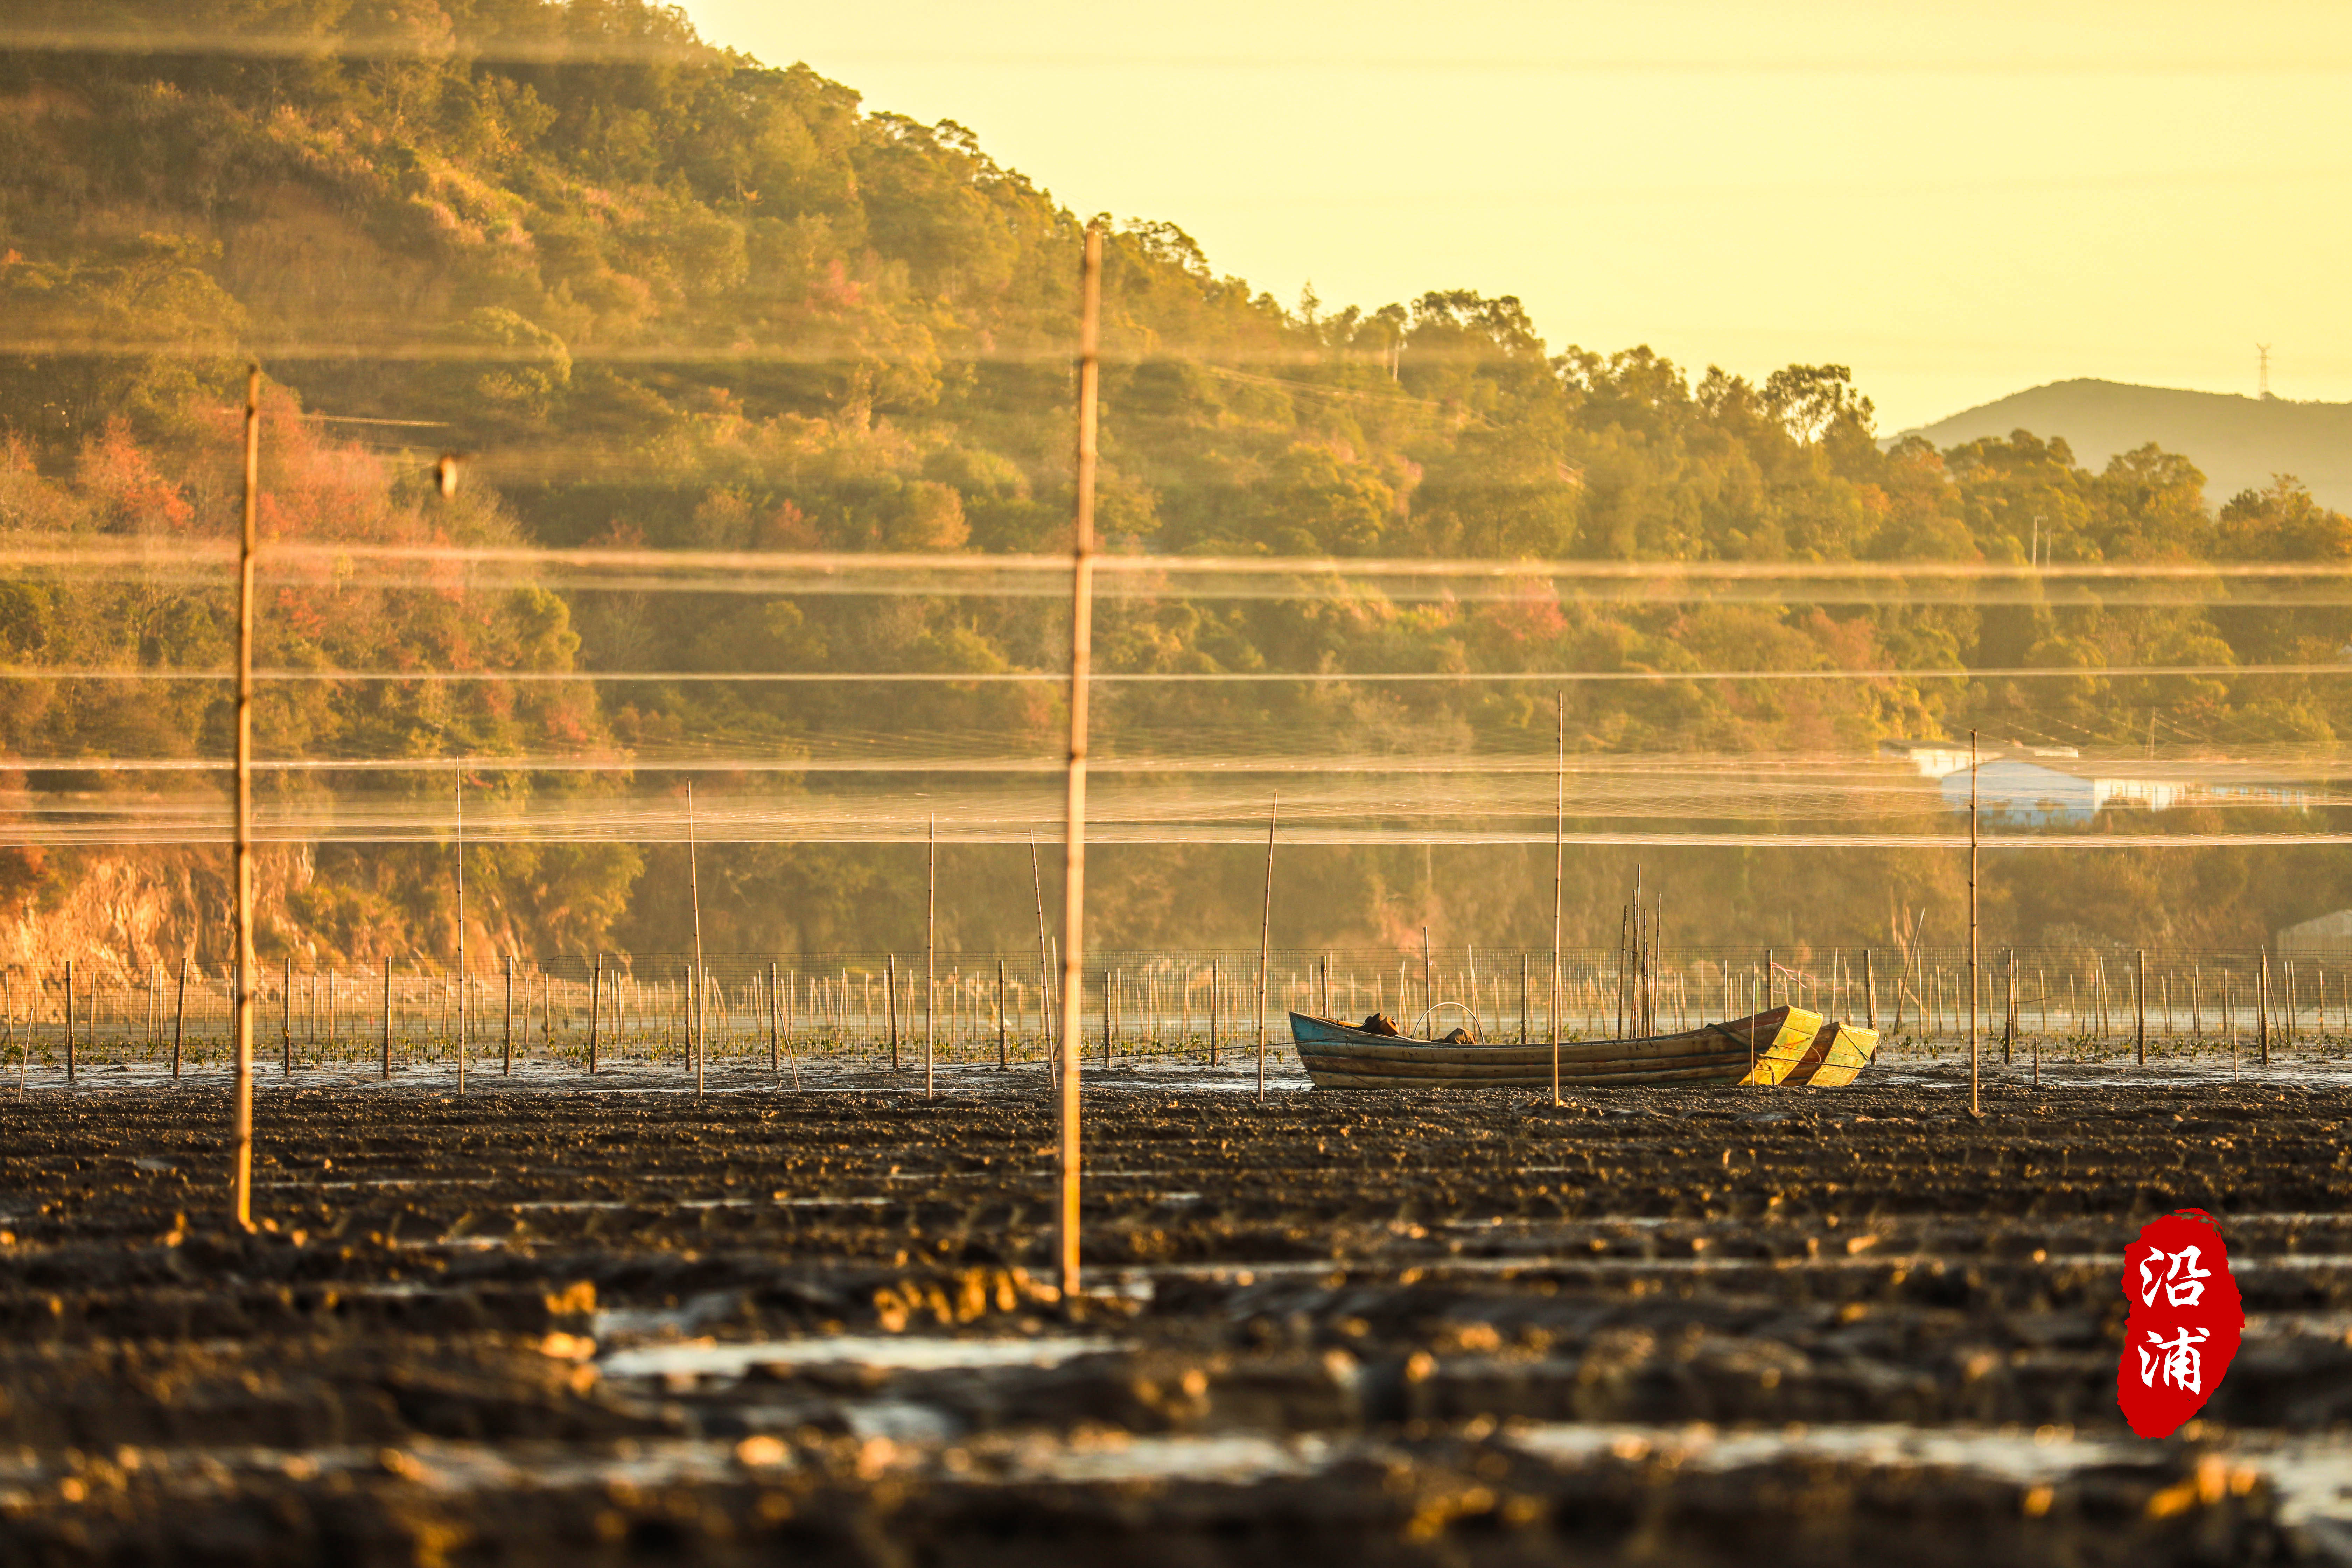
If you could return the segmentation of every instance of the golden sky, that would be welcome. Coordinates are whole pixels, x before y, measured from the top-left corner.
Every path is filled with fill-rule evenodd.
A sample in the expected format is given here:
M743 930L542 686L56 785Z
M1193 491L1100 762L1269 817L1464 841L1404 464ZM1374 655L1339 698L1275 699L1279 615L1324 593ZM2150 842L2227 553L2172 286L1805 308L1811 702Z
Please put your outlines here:
M1074 210L1171 219L1196 236L1215 266L1290 301L1309 280L1328 310L1457 287L1521 296L1549 342L1609 350L1643 342L1696 369L1712 363L1757 377L1787 362L1850 363L1890 432L2048 381L2084 376L2252 394L2258 341L2273 344L2272 389L2284 398L2352 400L2352 5L2147 1L2093 4L1526 4L1512 0L686 0L705 37L781 65L798 58L864 92L867 107L959 123Z

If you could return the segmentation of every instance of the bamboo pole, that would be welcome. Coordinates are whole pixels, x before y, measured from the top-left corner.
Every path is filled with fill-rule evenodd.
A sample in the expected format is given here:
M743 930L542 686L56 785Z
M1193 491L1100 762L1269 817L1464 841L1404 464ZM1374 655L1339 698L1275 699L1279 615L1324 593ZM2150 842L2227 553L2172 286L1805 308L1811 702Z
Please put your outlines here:
M1213 957L1211 964L1208 1011L1209 1031L1208 1065L1213 1068L1219 1062L1220 989L1220 962Z
M393 960L388 953L383 962L383 975L380 1061L380 1079L388 1081L390 1075L393 1037L392 1011Z
M895 952L886 955L886 1013L891 1071L897 1073L900 1066L898 989L896 980Z
M257 363L248 367L237 606L236 690L234 726L234 878L236 885L236 931L231 1216L237 1227L251 1230L252 1088L256 965L251 778L254 635L258 477L260 374Z
M1865 947L1864 954L1865 1004L1867 1011L1867 1026L1874 1033L1877 1028L1877 1018L1874 977L1874 953L1873 949Z
M1097 347L1103 246L1102 230L1090 224L1085 234L1082 264L1074 529L1068 746L1066 779L1066 886L1064 920L1057 1239L1060 1291L1066 1306L1080 1295L1081 1121L1077 1047L1082 1009L1086 796L1090 661L1097 402L1099 370Z
M174 1081L180 1078L182 1069L182 1058L188 962L184 953L183 963L179 969L173 1023L172 1073Z
M592 1005L588 1044L587 1068L589 1076L595 1076L599 1070L604 963L604 954L601 950L595 952L592 973ZM507 1031L509 1053L511 1047L512 1023L513 962L510 954L507 965Z
M73 959L66 960L64 977L64 1014L66 1042L66 1079L69 1085L76 1080L75 967Z
M706 976L699 903L697 840L692 780L686 784L690 897L692 905L693 959L694 972L689 979L688 1031L689 1051L692 1056L698 1098L704 1092L707 1047Z
M1550 982L1549 1028L1551 1038L1551 1086L1553 1105L1560 1105L1561 983L1564 900L1564 788L1565 768L1565 691L1556 694L1557 725L1555 836L1555 879Z
M924 1072L925 1099L934 1098L935 1016L937 986L936 967L936 837L935 816L927 815L927 894Z
M999 1067L1001 1071L1009 1071L1009 1050L1006 973L1004 961L1000 957L997 962L997 989L996 1008L999 1051Z
M1265 1100L1265 1087L1268 1022L1267 1014L1268 965L1270 958L1270 920L1276 831L1278 819L1278 795L1276 791L1270 805L1265 893L1262 915L1257 1033L1257 1097L1261 1103ZM1428 963L1427 930L1424 926L1424 964Z

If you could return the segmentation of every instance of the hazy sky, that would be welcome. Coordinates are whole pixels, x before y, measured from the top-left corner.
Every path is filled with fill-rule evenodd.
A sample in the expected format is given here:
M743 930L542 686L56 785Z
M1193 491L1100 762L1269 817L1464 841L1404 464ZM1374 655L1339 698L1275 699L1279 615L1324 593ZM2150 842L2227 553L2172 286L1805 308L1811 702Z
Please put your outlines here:
M864 92L867 107L960 122L1074 211L1172 219L1201 240L1213 265L1291 301L1308 280L1328 307L1379 304L1447 287L1520 295L1549 342L1610 349L1644 342L1696 369L1713 362L1758 377L1786 362L1847 362L1893 431L2050 380L2084 375L2252 394L2257 340L2273 343L2273 390L2284 397L2352 400L2352 5L2336 3L1942 5L1799 0L1733 5L1654 0L1603 5L1484 0L686 0L705 36L780 65L798 58Z

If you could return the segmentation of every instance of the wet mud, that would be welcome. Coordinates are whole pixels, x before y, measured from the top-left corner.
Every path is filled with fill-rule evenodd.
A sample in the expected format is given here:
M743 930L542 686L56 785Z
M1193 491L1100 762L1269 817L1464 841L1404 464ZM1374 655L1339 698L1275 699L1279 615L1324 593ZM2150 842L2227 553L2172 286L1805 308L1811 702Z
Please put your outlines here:
M880 1073L798 1093L737 1073L698 1100L666 1078L556 1079L266 1083L257 1109L256 1235L225 1228L226 1095L214 1082L34 1088L0 1107L0 1563L1015 1563L1048 1552L1138 1563L2352 1563L2352 1087L2286 1072L2186 1081L2088 1068L1989 1084L1980 1121L1952 1079L1916 1073L1834 1093L1612 1089L1554 1106L1522 1093L1329 1093L1129 1072L1087 1093L1087 1295L1066 1302L1051 1286L1053 1108L1036 1074L948 1073L934 1100ZM2164 1443L2132 1438L2116 1406L2123 1247L2148 1218L2188 1205L2221 1219L2250 1317L2243 1348L2198 1423Z

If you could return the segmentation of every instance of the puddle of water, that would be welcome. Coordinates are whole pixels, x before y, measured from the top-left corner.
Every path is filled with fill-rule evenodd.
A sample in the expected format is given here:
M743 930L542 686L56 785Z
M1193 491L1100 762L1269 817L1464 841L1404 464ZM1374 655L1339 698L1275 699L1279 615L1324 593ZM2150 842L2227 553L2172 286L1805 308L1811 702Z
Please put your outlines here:
M961 1426L940 1408L910 1401L885 1399L862 1402L844 1407L842 1415L851 1433L861 1439L883 1438L898 1444L939 1445L950 1440L961 1433Z
M1147 1479L1188 1479L1244 1482L1309 1475L1330 1463L1333 1446L1317 1438L1283 1441L1250 1434L1206 1436L1139 1436L1097 1447L1024 1446L1013 1453L1008 1468L1016 1479L1087 1482L1120 1482Z
M1705 1426L1669 1428L1547 1422L1512 1432L1508 1441L1528 1452L1557 1461L1579 1462L1611 1453L1625 1458L1668 1453L1688 1467L1725 1470L1794 1457L1816 1457L1891 1467L1932 1467L1972 1469L2020 1482L2044 1479L2071 1468L2149 1458L2149 1446L2136 1439L2084 1439L2068 1429L2043 1427L2034 1432L1926 1429L1895 1424L1811 1426L1798 1431L1719 1432Z
M1831 1425L1771 1432L1718 1432L1703 1425L1673 1428L1546 1422L1513 1429L1506 1440L1529 1453L1557 1462L1580 1463L1609 1453L1626 1459L1669 1454L1689 1468L1723 1470L1798 1457L1814 1457L1889 1467L1932 1467L1974 1470L2021 1484L2052 1479L2070 1471L2105 1465L2145 1462L2165 1451L2137 1438L2082 1437L2065 1426L2017 1429L1921 1428L1894 1424ZM2221 1450L2234 1462L2248 1465L2267 1476L2278 1496L2280 1522L2289 1525L2352 1519L2352 1438L2331 1435L2284 1435L2247 1431Z
M705 1341L639 1347L614 1352L598 1363L607 1377L632 1377L679 1373L740 1377L755 1365L852 1364L907 1371L931 1371L1021 1366L1051 1367L1077 1356L1119 1349L1119 1342L1092 1337L952 1340L918 1337L839 1335L818 1339L720 1343Z

